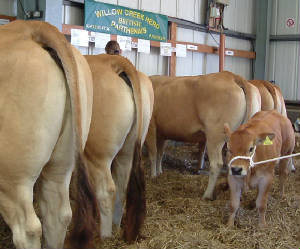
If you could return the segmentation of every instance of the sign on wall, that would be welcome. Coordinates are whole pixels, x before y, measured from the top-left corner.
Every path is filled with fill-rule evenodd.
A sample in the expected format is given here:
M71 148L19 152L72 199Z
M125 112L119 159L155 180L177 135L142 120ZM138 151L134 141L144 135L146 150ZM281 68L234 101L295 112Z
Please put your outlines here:
M94 0L85 0L85 30L104 33L115 34L124 36L128 36L137 37L143 39L159 41L167 41L168 21L167 16L150 12L133 9L115 5L98 2Z

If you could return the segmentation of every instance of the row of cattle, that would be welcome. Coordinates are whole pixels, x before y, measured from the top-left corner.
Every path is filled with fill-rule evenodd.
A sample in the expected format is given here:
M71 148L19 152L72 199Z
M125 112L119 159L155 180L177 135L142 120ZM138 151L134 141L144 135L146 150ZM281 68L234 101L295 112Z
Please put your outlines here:
M124 238L131 243L137 238L145 217L145 182L143 169L141 165L141 149L145 140L149 151L152 177L162 172L161 163L165 139L169 139L206 144L210 163L209 183L203 197L211 200L222 164L222 147L227 140L231 156L253 154L253 146L257 146L254 160L291 153L294 145L293 130L287 118L281 91L273 86L253 86L259 82L251 84L241 77L229 72L225 72L193 77L176 77L154 76L148 78L145 74L138 72L128 60L121 56L101 55L84 57L68 43L64 36L54 27L44 22L16 21L0 28L0 213L12 231L15 248L41 248L41 234L45 248L63 248L67 229L72 217L69 195L69 187L73 171L76 196L74 218L70 239L71 248L90 248L94 232L98 230L96 220L100 213L100 237L111 236L113 223L119 228L126 203L126 214L124 218ZM228 178L231 191L232 212L229 222L231 226L238 206L240 193L244 187L257 185L262 189L257 201L262 223L264 225L265 199L273 178L274 164L250 169L244 159L232 163ZM283 186L290 160L284 160L280 165ZM39 207L42 225L36 214L33 205L33 189L35 185L35 199ZM267 110L278 109L282 116L277 112L258 112L266 106ZM263 145L266 137L273 143L268 147Z

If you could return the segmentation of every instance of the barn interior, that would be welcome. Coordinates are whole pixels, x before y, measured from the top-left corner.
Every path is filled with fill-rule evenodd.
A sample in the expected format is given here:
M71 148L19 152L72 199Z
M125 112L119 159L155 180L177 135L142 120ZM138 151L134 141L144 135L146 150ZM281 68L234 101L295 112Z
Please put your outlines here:
M139 38L132 36L130 48L124 47L122 55L130 60L136 69L148 75L190 76L203 75L225 70L238 74L248 80L257 79L266 80L281 88L287 111L287 115L295 129L296 140L294 153L300 153L300 96L299 65L300 19L299 14L300 2L295 0L139 0L100 0L104 3L164 15L168 18L167 42L174 48L178 45L185 45L185 56L178 56L174 50L167 56L161 56L161 43L151 39L149 53L138 52L137 45ZM230 194L226 181L227 171L225 166L216 188L216 200L208 201L201 199L208 182L209 159L205 159L204 168L198 171L199 150L196 144L168 141L163 160L163 174L155 178L151 178L149 162L146 151L143 158L146 182L146 199L147 211L145 223L141 232L141 238L132 244L127 244L122 237L122 231L114 231L114 237L102 240L95 233L95 248L159 249L208 248L291 249L300 248L300 158L295 156L294 163L297 171L290 173L286 187L286 197L282 200L279 193L278 167L275 171L275 180L269 196L266 217L268 226L264 229L258 228L258 215L255 205L257 190L251 190L243 194L234 229L228 228L226 222L228 218ZM0 0L0 25L19 19L46 21L57 27L82 55L95 55L105 53L104 48L96 46L94 33L86 30L88 41L83 47L72 40L72 30L85 30L84 0ZM0 215L0 249L13 249L12 233ZM117 40L117 34L110 34L109 40ZM70 248L66 239L66 248Z

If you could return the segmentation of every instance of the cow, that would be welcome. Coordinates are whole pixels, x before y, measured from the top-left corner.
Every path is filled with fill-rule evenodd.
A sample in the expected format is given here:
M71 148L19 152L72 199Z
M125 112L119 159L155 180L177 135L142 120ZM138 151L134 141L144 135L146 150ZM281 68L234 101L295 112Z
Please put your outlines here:
M0 179L0 213L12 231L13 241L16 248L41 248L41 242L40 238L43 233L44 248L63 248L66 232L72 216L69 198L69 185L72 173L76 164L78 188L78 203L75 214L72 248L84 248L89 247L96 225L94 221L97 213L97 204L96 197L88 178L83 152L90 124L92 104L92 76L87 62L76 49L72 47L62 34L53 26L45 22L35 21L15 21L0 27ZM35 184L35 198L39 207L42 220L42 225L35 212L33 205L33 188Z
M295 136L291 122L288 118L280 114L275 110L270 111L261 111L254 115L247 123L240 126L236 131L232 133L229 123L224 124L224 131L226 135L229 160L237 156L251 156L253 161L256 162L274 158L291 154L293 151L295 143ZM228 181L230 189L230 216L228 222L228 226L233 226L236 213L239 207L241 194L243 190L247 191L250 188L258 187L258 195L255 203L259 213L259 226L266 227L265 215L267 204L268 192L270 191L274 177L274 169L277 161L264 163L250 168L249 160L241 158L230 162L229 168ZM279 163L280 187L281 197L284 197L284 186L289 171L288 166L288 159L282 159Z
M223 124L227 122L235 129L241 124L247 120L255 113L260 110L260 96L257 89L251 85L243 78L227 71L200 76L180 77L156 76L151 76L150 78L153 84L154 92L154 109L146 140L146 144L148 148L151 165L151 176L154 177L162 173L161 162L165 140L169 139L187 142L196 142L203 141L204 135L207 140L207 147L210 163L209 184L202 198L212 200L214 188L223 163L222 158L222 150L225 140L223 129Z
M154 96L151 81L145 74L138 72L132 64L126 58L119 55L112 55L100 54L102 55L86 56L93 75L94 92L93 105L93 111L90 131L85 150L86 157L88 158L88 168L93 182L95 186L100 208L101 224L101 237L103 238L112 236L112 222L119 228L121 221L125 200L127 197L126 206L127 211L125 220L124 237L129 242L134 241L138 236L140 227L143 223L145 215L145 188L144 175L141 163L141 147L145 139L152 113Z
M257 87L260 93L261 97L261 109L262 111L266 111L275 109L276 110L284 116L287 117L287 113L285 104L283 96L281 91L279 87L267 81L263 80L250 80L249 82L253 85ZM291 158L287 161L289 161L289 168L291 172L295 172L295 167L293 162L293 158Z
M261 110L265 111L274 109L278 111L280 113L285 116L287 116L287 114L284 99L281 91L279 87L267 81L263 80L251 80L248 82L257 87L260 93L262 103Z
M258 89L261 96L261 110L263 111L274 110L277 105L277 103L274 103L273 96L274 98L275 91L273 88L271 93L261 80L250 80L249 83L253 85Z

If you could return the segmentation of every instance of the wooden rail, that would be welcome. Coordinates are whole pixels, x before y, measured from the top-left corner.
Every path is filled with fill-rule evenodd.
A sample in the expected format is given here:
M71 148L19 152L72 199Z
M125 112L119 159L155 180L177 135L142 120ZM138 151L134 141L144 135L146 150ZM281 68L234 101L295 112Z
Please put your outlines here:
M176 46L176 44L192 45L197 46L197 50L189 49L186 50L196 52L202 53L217 54L219 54L219 48L215 46L211 46L203 44L189 42L185 42L174 40L173 41L171 36L171 40L168 40L168 42L172 43L172 46ZM233 57L239 57L251 59L255 59L255 52L233 49L225 48L225 51L233 51ZM79 26L73 25L63 24L62 27L62 32L66 35L70 35L71 33L71 29L83 29L83 26ZM160 42L156 41L151 41L150 44L153 47L160 47ZM111 35L111 40L117 40L116 35ZM132 42L137 42L137 38L132 37ZM177 38L172 38L175 39Z
M11 16L3 15L0 14L0 19L5 19L11 21L9 22L16 20L16 17L15 16Z

